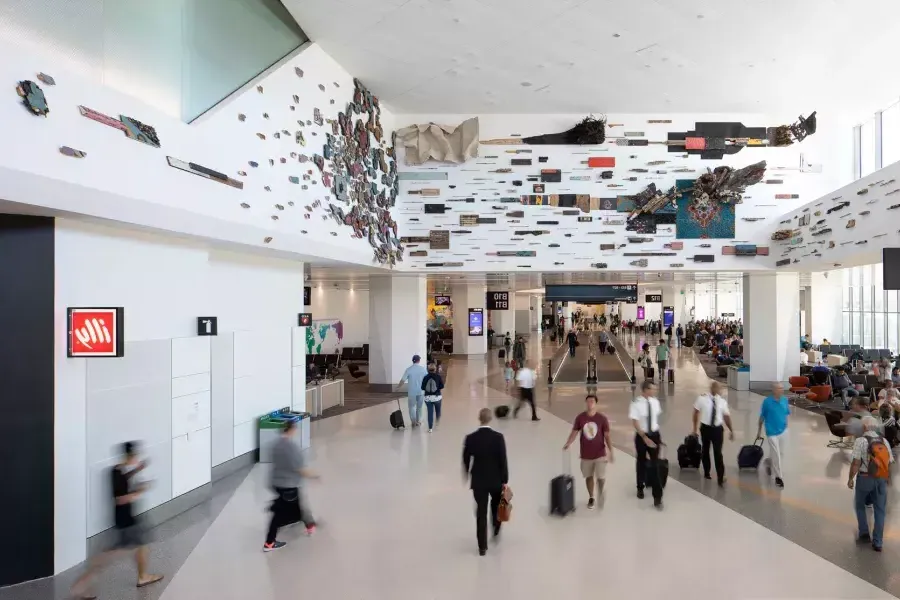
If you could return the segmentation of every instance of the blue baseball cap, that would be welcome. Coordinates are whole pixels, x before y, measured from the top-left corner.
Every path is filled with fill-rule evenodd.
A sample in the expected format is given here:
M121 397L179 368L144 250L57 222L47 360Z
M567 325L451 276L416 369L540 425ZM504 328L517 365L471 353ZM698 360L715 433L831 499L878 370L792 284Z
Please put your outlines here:
M412 358L412 362L415 363L420 362L421 358L420 356L416 354Z

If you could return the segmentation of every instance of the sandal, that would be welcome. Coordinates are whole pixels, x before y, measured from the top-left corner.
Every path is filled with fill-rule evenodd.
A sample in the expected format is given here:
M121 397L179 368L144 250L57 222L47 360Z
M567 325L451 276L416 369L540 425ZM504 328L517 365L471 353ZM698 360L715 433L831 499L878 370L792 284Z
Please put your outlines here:
M138 582L136 586L137 588L141 588L152 584L160 581L165 577L162 575L157 575L152 577L148 580L143 582Z

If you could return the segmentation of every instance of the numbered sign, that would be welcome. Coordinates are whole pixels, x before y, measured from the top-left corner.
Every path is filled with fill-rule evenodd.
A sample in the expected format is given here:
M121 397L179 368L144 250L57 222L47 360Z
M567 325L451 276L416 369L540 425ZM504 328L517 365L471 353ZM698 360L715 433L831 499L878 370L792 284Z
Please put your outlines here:
M197 336L213 336L217 335L217 317L197 317Z
M486 308L489 310L509 310L509 291L495 292L488 291L486 297Z

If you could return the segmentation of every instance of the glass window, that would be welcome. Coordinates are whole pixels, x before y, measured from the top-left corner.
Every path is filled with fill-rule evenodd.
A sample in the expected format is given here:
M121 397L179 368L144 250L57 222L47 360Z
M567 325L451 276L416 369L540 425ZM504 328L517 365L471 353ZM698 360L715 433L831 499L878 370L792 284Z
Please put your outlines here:
M851 344L850 328L850 324L851 312L842 312L842 334L839 344Z
M873 283L874 293L874 310L877 312L884 312L885 308L883 285L883 271L880 263L872 266Z
M862 311L872 311L873 291L872 286L869 285L858 288L861 296L862 302Z
M875 138L874 133L875 121L873 117L861 125L860 132L860 172L862 178L876 170L875 157Z
M899 102L886 109L882 113L882 165L886 166L896 161L900 160L900 102Z
M851 300L851 309L855 311L861 310L861 300L860 302L861 294L859 286L855 286L850 288Z
M863 335L861 343L864 348L873 348L874 341L873 338L873 324L872 313L868 312L861 313Z
M898 344L898 315L895 313L887 313L887 347L891 349L892 353L897 354L900 349L900 344Z
M887 299L887 311L890 312L894 312L894 313L898 311L898 298L896 290L886 291Z
M886 347L885 330L885 314L876 312L874 315L874 331L873 348L881 349Z
M851 335L851 339L850 344L862 344L862 335L860 319L860 313L851 313L851 321L850 325Z

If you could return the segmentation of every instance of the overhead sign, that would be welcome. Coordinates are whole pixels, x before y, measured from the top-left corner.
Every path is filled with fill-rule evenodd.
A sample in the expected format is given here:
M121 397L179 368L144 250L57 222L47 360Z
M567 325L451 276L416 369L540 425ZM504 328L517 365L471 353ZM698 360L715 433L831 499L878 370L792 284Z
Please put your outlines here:
M311 304L311 286L304 286L304 297L303 302L304 306L310 306Z
M197 336L217 336L217 317L198 317L197 322L198 329Z
M601 285L545 285L545 301L572 301L587 304L603 304L607 302L616 302L637 303L637 284L627 284Z
M662 294L646 294L645 297L645 303L662 303Z
M721 315L723 318L728 317L735 317L735 313L721 313Z
M124 307L71 307L67 310L68 320L68 332L67 355L71 357L124 357Z
M451 306L451 297L446 295L436 295L434 298L434 302L435 306Z
M486 308L489 310L509 310L509 291L497 292L492 292L488 291L486 297Z
M298 326L302 327L306 327L311 326L312 318L311 313L299 313L298 318Z

